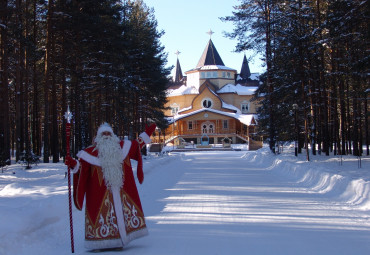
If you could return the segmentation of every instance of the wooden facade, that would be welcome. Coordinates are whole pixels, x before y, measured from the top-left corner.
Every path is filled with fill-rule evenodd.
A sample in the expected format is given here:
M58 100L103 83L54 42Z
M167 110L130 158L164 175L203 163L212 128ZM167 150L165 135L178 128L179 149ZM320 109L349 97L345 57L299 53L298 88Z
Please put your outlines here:
M176 144L176 141L198 145L203 143L205 137L210 144L221 144L227 141L233 143L248 143L250 148L255 149L262 146L262 141L255 142L257 130L256 111L258 107L258 102L252 100L253 93L245 93L246 90L254 91L257 87L246 84L236 86L235 84L237 75L236 70L228 67L225 67L220 57L211 40L210 40L196 68L188 71L183 84L178 81L174 85L169 87L166 106L169 109L164 112L168 119L170 124L168 128L160 131L161 135L154 137L154 142L165 143L172 143ZM179 67L175 70L182 70Z

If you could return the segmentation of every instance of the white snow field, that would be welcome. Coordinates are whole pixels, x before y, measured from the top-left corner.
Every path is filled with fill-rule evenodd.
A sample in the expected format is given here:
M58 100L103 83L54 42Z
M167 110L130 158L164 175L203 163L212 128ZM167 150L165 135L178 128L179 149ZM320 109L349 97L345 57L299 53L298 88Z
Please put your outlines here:
M311 156L311 161L306 163L304 154L295 157L291 148L278 155L271 154L267 148L253 152L244 150L236 151L173 152L163 156L148 156L144 161L145 178L143 185L137 183L150 235L132 242L121 251L100 252L103 254L168 255L227 255L231 254L246 255L258 255L262 254L277 255L338 255L342 254L359 255L370 254L370 157L361 157L361 169L358 158L351 156ZM25 171L20 165L11 165L0 174L0 255L36 255L51 254L55 255L71 253L68 209L68 198L67 179L65 175L66 167L62 164L41 164ZM73 208L75 254L92 254L83 247L84 232L84 213Z

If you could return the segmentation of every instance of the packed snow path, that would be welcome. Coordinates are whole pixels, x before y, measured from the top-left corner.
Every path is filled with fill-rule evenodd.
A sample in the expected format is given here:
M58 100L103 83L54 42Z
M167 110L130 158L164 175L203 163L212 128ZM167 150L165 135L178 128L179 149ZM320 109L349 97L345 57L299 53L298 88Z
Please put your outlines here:
M231 152L221 154L209 152L201 153L181 153L177 159L152 171L158 173L148 173L142 196L142 200L151 235L135 242L129 247L127 254L207 254L327 254L361 254L365 251L370 251L370 225L368 213L343 209L344 204L333 202L332 197L311 190L280 174L274 174L271 162L254 162L243 159L243 153ZM157 201L156 207L152 205Z
M137 183L147 221L150 235L134 241L119 252L102 252L101 254L169 255L227 255L231 254L246 255L366 255L370 253L370 157L363 157L362 168L358 168L356 158L351 156L343 157L343 164L339 164L340 157L317 156L309 162L305 162L304 155L295 158L293 152L285 152L279 155L272 155L267 148L255 152L241 151L219 152L197 152L175 153L163 157L152 156L144 161L145 180L142 186ZM40 164L26 171L20 165L13 165L0 174L0 255L60 255L71 254L68 209L67 182L65 175L66 168L62 162L57 164ZM92 254L84 248L84 212L73 208L75 254Z

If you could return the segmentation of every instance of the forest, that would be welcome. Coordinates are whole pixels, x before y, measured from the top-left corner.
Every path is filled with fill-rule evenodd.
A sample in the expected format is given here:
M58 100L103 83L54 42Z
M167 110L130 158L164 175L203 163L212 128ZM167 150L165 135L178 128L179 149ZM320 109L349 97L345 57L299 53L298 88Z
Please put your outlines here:
M68 106L73 114L71 136L71 152L74 156L79 150L91 144L98 126L104 122L110 123L118 136L134 138L145 129L146 124L156 122L159 127L166 125L162 111L166 101L165 90L170 72L170 68L166 68L167 56L160 42L163 31L158 31L154 11L146 6L142 0L129 1L101 0L4 0L0 4L0 164L9 164L12 155L18 161L21 157L35 155L42 157L43 162L59 162L60 157L65 155L66 148L64 115Z
M369 77L369 41L369 9L369 1L363 0L240 0L241 4L234 7L233 15L221 18L227 22L233 22L234 30L226 35L238 41L236 51L241 52L252 49L263 54L267 70L262 76L262 82L255 96L256 99L262 99L258 119L261 134L266 135L271 150L275 153L281 141L296 141L295 153L301 153L303 147L309 161L309 154L339 155L352 154L356 156L369 155Z
M154 11L146 6L142 0L2 0L0 4L0 165L9 164L12 156L18 161L22 155L39 155L44 162L58 162L65 154L66 147L64 114L69 106L73 114L71 148L73 156L82 148L91 144L96 129L104 121L110 123L118 136L134 138L143 131L147 123L154 122L163 130L167 125L163 111L166 100L165 90L170 78L171 67L166 67L167 55L159 40L165 31L158 31ZM296 153L306 153L308 161L310 154L339 155L352 154L358 156L369 155L369 41L369 2L365 0L240 0L233 13L220 19L234 24L234 31L226 31L226 36L238 41L235 51L240 52L251 50L262 53L266 68L255 96L261 103L258 113L259 132L269 143L270 148L274 153L282 141L295 141Z

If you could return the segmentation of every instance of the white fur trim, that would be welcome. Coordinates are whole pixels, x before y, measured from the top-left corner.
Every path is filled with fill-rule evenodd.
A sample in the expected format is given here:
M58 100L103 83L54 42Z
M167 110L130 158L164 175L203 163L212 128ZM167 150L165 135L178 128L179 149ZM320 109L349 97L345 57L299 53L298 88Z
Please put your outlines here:
M122 247L122 241L119 239L113 239L95 240L86 240L85 238L85 245L84 243L85 248L90 249L102 249L113 248Z
M112 187L111 191L112 191L113 198L115 211L117 217L117 221L118 227L120 233L121 239L123 246L124 246L128 245L131 241L144 236L148 235L148 231L147 228L141 229L137 231L132 232L129 234L127 234L126 229L126 223L124 215L124 206L123 206L120 194L120 188L118 187Z
M80 165L79 161L77 160L75 161L77 162L74 168L72 169L70 169L73 174L76 174L78 172Z
M100 125L99 129L98 127L97 135L99 135L104 132L107 131L111 133L112 134L114 134L112 129L110 125L107 123L102 123L104 124Z
M142 228L144 229L141 229L137 231L133 232L128 235L128 238L130 242L138 238L143 237L149 234L148 229L146 228Z
M150 138L146 132L144 132L139 135L143 140L145 143L146 144L147 144L151 143L151 139Z
M81 151L79 151L77 155L80 158L93 165L100 166L101 166L100 160L97 157L93 156L85 151L83 150Z
M119 231L121 238L122 243L123 245L127 245L130 241L128 240L126 231L125 222L123 211L123 206L120 195L120 187L113 187L111 188L113 197L115 211L117 218L117 222Z
M125 140L122 148L123 157L123 161L125 159L129 152L131 147L131 143L132 144L130 140Z

